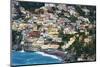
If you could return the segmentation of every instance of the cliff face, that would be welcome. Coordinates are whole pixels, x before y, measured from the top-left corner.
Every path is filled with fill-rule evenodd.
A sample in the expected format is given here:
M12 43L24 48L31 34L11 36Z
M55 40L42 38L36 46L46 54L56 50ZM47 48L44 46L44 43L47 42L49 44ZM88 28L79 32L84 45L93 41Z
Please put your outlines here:
M34 2L36 3L32 2L27 2L19 1L19 4L27 10L32 9L36 9L41 7L44 6L44 3Z

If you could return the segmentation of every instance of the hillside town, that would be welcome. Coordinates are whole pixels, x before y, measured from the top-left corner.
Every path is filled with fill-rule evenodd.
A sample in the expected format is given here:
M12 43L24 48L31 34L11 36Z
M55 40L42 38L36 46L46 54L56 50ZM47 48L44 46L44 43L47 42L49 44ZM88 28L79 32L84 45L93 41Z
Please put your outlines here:
M77 5L53 3L37 3L39 2L34 3L30 2L12 1L11 18L12 42L12 50L14 50L18 51L24 49L22 50L29 51L42 51L51 54L55 55L60 56L64 59L64 63L69 62L88 61L95 61L96 59L96 8L95 6L83 5Z

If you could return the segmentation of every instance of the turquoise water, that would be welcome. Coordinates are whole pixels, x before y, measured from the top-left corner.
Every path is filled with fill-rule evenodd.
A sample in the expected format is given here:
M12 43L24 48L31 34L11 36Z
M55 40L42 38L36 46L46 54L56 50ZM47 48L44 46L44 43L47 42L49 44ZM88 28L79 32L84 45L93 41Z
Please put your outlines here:
M45 64L51 64L58 63L62 63L62 59L59 57L52 55L47 54L42 52L25 52L17 51L13 51L12 54L12 65L27 65L34 64L32 65Z

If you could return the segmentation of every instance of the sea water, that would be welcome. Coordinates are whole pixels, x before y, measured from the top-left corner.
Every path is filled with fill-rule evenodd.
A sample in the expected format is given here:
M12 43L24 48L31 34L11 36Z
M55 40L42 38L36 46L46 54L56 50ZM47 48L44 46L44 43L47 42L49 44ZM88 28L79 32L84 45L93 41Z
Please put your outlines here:
M31 65L29 64L33 65L44 64L51 64L58 63L62 63L62 59L61 58L54 55L47 54L43 52L25 52L17 51L13 51L11 56L12 64L13 65Z

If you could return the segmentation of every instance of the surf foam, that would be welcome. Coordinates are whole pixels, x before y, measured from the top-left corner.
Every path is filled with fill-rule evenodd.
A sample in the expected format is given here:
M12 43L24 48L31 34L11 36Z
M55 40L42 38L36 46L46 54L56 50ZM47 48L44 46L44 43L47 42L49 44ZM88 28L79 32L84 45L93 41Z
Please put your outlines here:
M54 55L47 54L43 52L36 52L34 53L40 54L40 55L49 57L60 60L61 61L63 60L61 58Z

